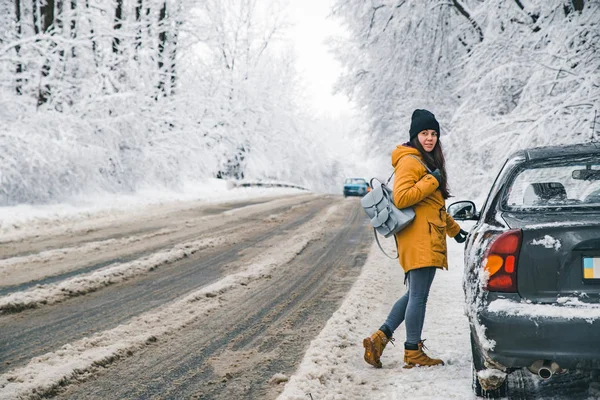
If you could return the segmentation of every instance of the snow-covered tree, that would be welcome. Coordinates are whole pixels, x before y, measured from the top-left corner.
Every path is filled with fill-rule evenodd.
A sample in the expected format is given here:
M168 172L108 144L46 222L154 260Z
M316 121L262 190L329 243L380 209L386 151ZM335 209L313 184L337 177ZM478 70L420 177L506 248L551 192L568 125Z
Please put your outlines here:
M323 131L322 124L296 104L299 88L293 51L285 52L281 41L286 28L285 3L277 0L266 2L255 0L83 0L0 0L0 21L5 28L0 33L0 101L0 204L56 201L80 193L93 191L132 192L146 186L166 186L175 188L187 181L215 177L229 178L280 179L322 190L334 188L341 177L331 173L336 162L315 137Z
M600 41L600 3L595 0L467 0L437 1L339 0L332 13L346 24L351 39L337 41L335 52L348 71L338 82L338 89L347 93L367 112L373 136L385 151L406 138L412 109L427 108L435 112L441 122L442 133L454 187L463 188L464 195L477 195L480 187L486 187L490 168L497 168L506 155L517 148L589 140L594 111L600 109L600 59L597 55Z

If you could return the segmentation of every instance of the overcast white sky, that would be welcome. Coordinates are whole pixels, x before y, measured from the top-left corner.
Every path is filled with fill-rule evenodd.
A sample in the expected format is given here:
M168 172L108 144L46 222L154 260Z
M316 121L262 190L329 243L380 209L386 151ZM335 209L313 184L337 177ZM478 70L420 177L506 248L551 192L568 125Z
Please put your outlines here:
M337 21L328 17L333 1L329 0L290 0L290 21L293 25L289 32L293 40L298 60L298 70L305 81L308 91L307 95L316 109L337 117L342 112L350 109L350 104L346 96L340 95L332 95L333 85L341 71L341 66L328 51L325 41L328 36L343 34L343 29Z

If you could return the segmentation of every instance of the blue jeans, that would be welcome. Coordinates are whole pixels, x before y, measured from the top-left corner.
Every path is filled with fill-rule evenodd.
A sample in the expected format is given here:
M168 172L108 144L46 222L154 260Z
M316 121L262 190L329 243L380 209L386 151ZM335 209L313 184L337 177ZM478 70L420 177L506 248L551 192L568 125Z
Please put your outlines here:
M394 305L381 329L383 332L392 334L404 320L405 321L406 331L406 344L411 345L417 345L421 340L421 335L425 317L426 305L431 285L433 281L437 267L425 267L409 271L407 275L408 283L408 290Z

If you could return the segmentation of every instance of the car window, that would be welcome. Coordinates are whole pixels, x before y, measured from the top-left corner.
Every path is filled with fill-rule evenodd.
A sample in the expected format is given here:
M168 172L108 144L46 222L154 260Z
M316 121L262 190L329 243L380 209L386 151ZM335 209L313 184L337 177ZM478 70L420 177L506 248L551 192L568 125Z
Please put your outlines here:
M524 156L516 156L511 158L507 159L497 175L495 180L481 209L481 215L484 216L488 214L491 204L492 200L498 193L503 185L506 183L508 175L514 170L515 166L519 165L525 160Z
M550 209L589 207L600 207L600 161L563 160L552 163L531 163L520 170L509 185L506 194L505 206L509 209L518 210L537 208Z
M366 185L366 181L365 179L355 178L347 178L344 183L346 184L365 185Z

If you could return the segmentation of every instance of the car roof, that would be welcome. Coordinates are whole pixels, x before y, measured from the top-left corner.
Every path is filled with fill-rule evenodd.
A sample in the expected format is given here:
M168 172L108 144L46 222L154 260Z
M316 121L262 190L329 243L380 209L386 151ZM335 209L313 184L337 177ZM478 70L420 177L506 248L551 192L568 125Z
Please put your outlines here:
M574 155L572 156L594 153L600 154L600 143L596 142L586 142L588 143L583 143L567 145L552 146L536 147L517 151L512 154L510 158L517 157L524 157L528 160L536 160L562 156L567 156Z

